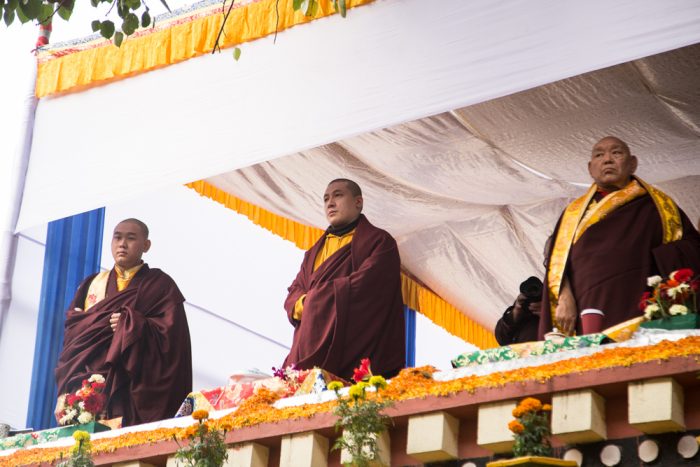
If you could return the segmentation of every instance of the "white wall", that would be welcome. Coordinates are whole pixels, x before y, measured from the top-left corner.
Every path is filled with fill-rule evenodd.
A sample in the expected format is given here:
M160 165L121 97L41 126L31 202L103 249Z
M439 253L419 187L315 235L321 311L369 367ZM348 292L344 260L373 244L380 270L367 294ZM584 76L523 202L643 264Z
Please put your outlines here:
M136 199L106 208L102 268L111 268L113 264L110 249L111 232L115 224L124 218L137 217L149 225L153 247L144 257L151 267L161 268L175 279L187 300L186 308L192 340L195 389L210 388L224 384L228 375L254 368L270 373L272 366L280 366L287 352L283 346L291 344L292 330L282 306L288 286L296 274L304 253L292 244L255 225L246 218L184 187L177 186L146 198ZM46 233L45 227L24 232L20 238L13 287L13 298L0 339L0 419L17 427L24 426L29 396ZM472 347L434 325L422 315L418 315L416 365L431 364L442 369L450 368L450 359ZM259 335L242 329L234 323L247 328Z
M42 276L46 234L46 226L25 231L19 238L17 255L12 284L12 300L3 325L0 331L0 422L8 423L16 427L25 427L31 379Z

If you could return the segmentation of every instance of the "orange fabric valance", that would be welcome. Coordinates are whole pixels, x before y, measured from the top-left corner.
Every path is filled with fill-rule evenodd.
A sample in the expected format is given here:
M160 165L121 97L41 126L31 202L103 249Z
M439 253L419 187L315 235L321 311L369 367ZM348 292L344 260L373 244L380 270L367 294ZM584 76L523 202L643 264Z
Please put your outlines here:
M493 333L469 318L428 288L420 284L406 274L402 273L402 291L404 303L408 306L424 315L437 325L443 328L452 334L465 340L482 349L499 346ZM200 180L185 185L201 194L247 217L254 223L287 240L292 242L301 249L309 249L323 233L322 229L305 225L278 215L240 199L212 185L204 180Z

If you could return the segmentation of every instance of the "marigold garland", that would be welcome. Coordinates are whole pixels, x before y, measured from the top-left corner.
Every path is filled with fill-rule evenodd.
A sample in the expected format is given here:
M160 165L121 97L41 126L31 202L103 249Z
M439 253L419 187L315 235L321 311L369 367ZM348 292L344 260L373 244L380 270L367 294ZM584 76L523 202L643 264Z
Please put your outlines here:
M497 387L516 382L533 381L545 382L553 377L615 367L628 367L636 363L667 360L673 357L693 357L700 362L700 336L690 336L674 342L664 341L655 345L639 347L606 349L591 355L533 367L523 368L481 376L469 376L455 380L442 382L433 380L432 376L437 370L430 366L404 369L394 378L383 392L383 398L396 401L433 396L445 396L465 391L473 392L477 389ZM208 420L220 429L230 430L264 423L312 417L317 414L332 412L336 401L277 409L272 405L280 396L263 387L242 403L236 411L217 420ZM126 433L116 437L92 441L94 455L111 452L121 448L172 440L174 436L180 439L186 438L196 424L185 428L164 428L143 432ZM57 448L28 448L0 458L0 467L47 463L68 455L70 447Z

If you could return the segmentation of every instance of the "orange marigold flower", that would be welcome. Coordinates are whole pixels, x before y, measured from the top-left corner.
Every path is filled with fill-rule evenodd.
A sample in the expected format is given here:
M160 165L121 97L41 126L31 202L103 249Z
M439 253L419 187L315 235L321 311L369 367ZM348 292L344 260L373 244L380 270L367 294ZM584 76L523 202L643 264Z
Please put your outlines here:
M192 418L200 421L209 418L209 413L207 410L199 409L200 410L195 410L192 414Z
M549 404L543 404L542 409L544 411L550 411L552 410L552 406Z
M524 427L520 422L516 420L511 420L513 421L509 422L508 427L511 431L517 434L519 434L523 432L525 428Z
M527 397L521 401L518 407L521 409L522 414L538 411L542 409L542 405L539 400L531 397Z

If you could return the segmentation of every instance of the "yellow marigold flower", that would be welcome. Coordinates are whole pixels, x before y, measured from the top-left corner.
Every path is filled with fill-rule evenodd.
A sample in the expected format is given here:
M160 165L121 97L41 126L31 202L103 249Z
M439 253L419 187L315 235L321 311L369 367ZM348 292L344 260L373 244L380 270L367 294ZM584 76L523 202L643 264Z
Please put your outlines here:
M383 389L387 387L387 383L385 379L385 378L380 375L375 375L377 376L372 376L369 380L369 384L374 387L378 389Z
M524 427L520 422L516 420L511 420L513 421L509 422L508 427L511 431L517 434L519 434L523 432L525 428Z
M81 430L76 430L72 435L75 441L78 442L85 441L89 441L90 439L90 435L88 432Z
M338 381L331 381L327 386L328 389L334 391L341 390L339 389L343 388L343 383L342 383Z
M195 410L192 414L192 418L200 421L209 418L209 414L207 410L199 409L200 410Z
M363 397L364 395L364 386L359 383L350 387L349 392L349 394L352 398L356 400Z
M552 406L549 404L544 404L542 407L542 411L550 411L552 410Z
M517 418L521 417L524 413L524 412L520 406L519 404L516 408L513 409L512 413L513 417Z

